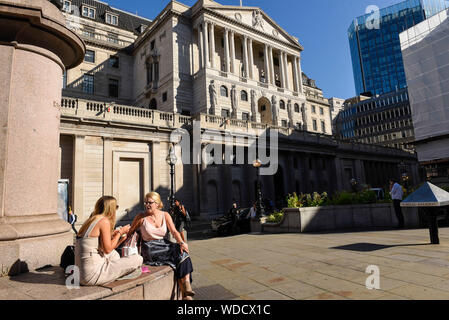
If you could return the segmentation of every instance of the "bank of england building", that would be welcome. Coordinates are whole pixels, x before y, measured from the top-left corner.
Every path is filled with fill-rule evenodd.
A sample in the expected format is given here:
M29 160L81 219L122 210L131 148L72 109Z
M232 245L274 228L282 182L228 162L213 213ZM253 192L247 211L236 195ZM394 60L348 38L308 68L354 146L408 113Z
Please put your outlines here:
M344 142L333 138L330 104L315 81L303 72L302 47L300 40L282 29L262 8L224 5L208 0L200 0L191 7L173 0L152 20L116 9L103 2L92 0L63 1L63 11L69 28L75 31L86 45L86 56L82 64L65 72L60 124L61 179L69 179L69 202L82 223L89 215L97 199L103 195L114 195L120 205L118 221L129 221L141 210L144 195L153 189L161 194L167 209L170 186L170 168L166 161L175 130L190 134L189 148L182 148L184 140L177 143L174 149L179 160L175 166L174 188L177 196L197 219L210 219L227 212L234 200L242 207L250 207L256 199L257 174L252 161L260 155L252 153L252 146L263 137L270 139L274 130L278 139L277 169L273 174L261 176L263 197L281 203L288 193L332 192L350 189L350 179L375 187L383 187L390 177L400 177L405 171L416 184L419 180L415 154L368 144ZM205 163L203 154L218 147L223 150L223 161L229 164ZM237 164L236 150L242 151L244 164ZM225 141L231 141L231 160L225 158L230 145ZM195 141L195 128L199 128L201 140Z

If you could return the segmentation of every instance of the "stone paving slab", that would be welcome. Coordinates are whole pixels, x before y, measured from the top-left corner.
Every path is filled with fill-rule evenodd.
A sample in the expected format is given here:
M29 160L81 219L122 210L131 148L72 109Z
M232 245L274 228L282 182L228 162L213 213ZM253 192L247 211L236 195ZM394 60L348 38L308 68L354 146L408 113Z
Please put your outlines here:
M449 228L439 228L440 245L430 245L428 229L394 230L304 234L250 234L224 238L193 241L189 242L194 269L198 269L197 277L202 277L192 286L201 289L203 283L210 287L215 283L242 299L273 300L283 299L310 300L392 300L415 299L449 299ZM365 273L367 267L372 265L378 266L380 270L380 290L368 290L365 285L366 281L370 274Z

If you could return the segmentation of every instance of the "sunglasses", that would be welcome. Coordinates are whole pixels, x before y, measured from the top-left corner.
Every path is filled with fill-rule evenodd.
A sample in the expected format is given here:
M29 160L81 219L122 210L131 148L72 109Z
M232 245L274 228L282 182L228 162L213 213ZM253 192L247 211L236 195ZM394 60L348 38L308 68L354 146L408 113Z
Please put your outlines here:
M151 205L157 202L144 202L145 205Z

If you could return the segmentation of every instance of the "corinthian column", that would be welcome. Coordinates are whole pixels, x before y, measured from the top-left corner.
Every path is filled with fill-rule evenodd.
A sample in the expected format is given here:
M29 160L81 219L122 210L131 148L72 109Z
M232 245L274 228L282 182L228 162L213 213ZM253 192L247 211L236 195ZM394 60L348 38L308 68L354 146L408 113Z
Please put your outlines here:
M289 81L288 64L287 53L284 53L283 56L284 62L285 76L285 87L286 89L290 89Z
M210 41L210 52L211 68L215 68L215 30L215 25L214 23L210 23L210 31L209 35Z
M203 37L204 43L203 47L204 51L204 67L210 67L209 56L209 52L208 33L208 23L206 20L203 25Z
M249 78L249 73L248 56L248 47L247 45L248 39L246 35L243 35L243 44L244 62L245 78Z
M235 69L235 36L234 31L231 31L230 43L231 53L231 73L237 74L235 73L237 73Z
M301 59L299 56L297 59L298 68L298 72L299 88L299 92L302 93L303 93L303 87L302 76Z
M265 44L264 49L264 61L265 75L265 79L266 83L269 83L270 81L270 73L268 51L268 46L269 45Z
M299 92L299 84L298 67L298 59L295 55L294 58L294 73L293 71L294 78L294 82L295 88L293 89L297 92Z
M249 39L249 75L250 79L254 79L254 74L253 67L254 63L253 48L253 41L250 37Z
M229 73L229 30L227 29L225 29L224 34L224 40L225 58L225 70L223 70L227 73Z
M275 79L274 62L273 53L273 49L270 45L269 49L269 53L270 69L271 67L270 74L270 80L272 85L275 85Z
M285 73L284 64L283 53L281 50L279 53L280 72L280 74L281 88L285 88Z

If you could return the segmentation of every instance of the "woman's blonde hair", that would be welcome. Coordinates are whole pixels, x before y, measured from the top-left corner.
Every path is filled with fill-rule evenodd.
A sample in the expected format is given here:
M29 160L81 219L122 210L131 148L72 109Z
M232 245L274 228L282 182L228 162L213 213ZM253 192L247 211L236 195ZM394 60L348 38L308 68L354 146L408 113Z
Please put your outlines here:
M91 224L94 221L100 218L104 217L108 219L110 223L111 228L111 232L113 231L115 226L116 220L116 212L117 202L115 198L111 196L104 196L98 199L96 203L93 211L88 219L82 226L78 233L83 236L84 234Z
M159 193L155 192L150 192L145 195L145 199L147 199L149 198L156 202L158 205L158 209L163 209L164 205L163 204L160 196Z

